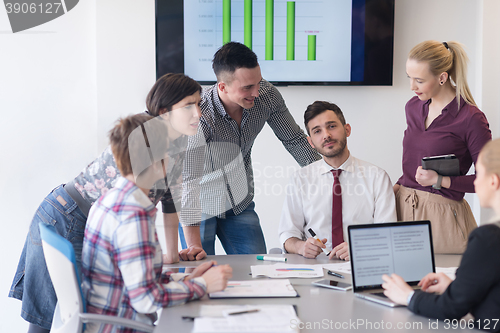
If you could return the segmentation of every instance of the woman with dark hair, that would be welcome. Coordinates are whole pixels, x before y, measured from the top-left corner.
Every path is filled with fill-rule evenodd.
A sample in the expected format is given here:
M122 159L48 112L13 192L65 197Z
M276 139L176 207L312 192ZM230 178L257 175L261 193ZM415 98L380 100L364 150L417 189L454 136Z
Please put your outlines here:
M117 178L116 184L93 205L90 211L86 226L82 252L82 289L86 302L88 313L120 317L130 319L152 326L157 319L157 312L163 308L173 306L201 298L206 294L223 290L227 285L227 280L233 275L230 265L219 265L214 261L207 261L196 267L190 275L181 275L170 272L162 273L162 250L158 241L155 225L156 211L155 205L147 198L151 188L169 178L168 165L171 158L171 145L173 141L192 132L186 125L190 123L172 119L173 111L159 117L152 117L142 114L127 117L119 120L113 129L109 132L110 146L121 176ZM85 333L104 332L137 332L125 327L112 327L117 325L94 323L86 324ZM172 228L175 238L178 230ZM173 109L179 109L177 103Z
M9 295L22 301L22 317L30 323L28 333L49 332L57 299L45 263L38 226L39 222L53 225L59 234L68 239L73 245L78 266L81 266L81 254L85 227L89 211L93 203L112 188L120 174L109 145L100 156L87 166L78 176L66 184L56 187L41 203L32 221ZM166 74L155 82L146 99L147 114L154 117L159 116L176 128L182 135L171 142L171 162L168 167L168 186L162 185L153 186L148 196L155 205L161 200L167 243L167 253L162 260L171 263L178 261L180 257L185 260L203 259L207 254L200 248L190 248L177 253L177 231L178 219L175 207L175 201L168 188L174 189L181 186L180 176L182 171L183 149L187 143L186 136L196 134L201 112L199 108L201 87L196 81L182 74Z
M464 193L473 193L475 175L467 175L472 164L476 162L480 150L492 137L486 117L477 107L467 84L467 56L461 44L457 42L426 41L417 45L410 51L406 64L406 70L411 89L417 94L407 102L405 109L406 113L407 127L404 134L402 167L403 173L394 188L396 196L396 207L399 221L420 220L431 220L434 247L435 253L464 253L468 235L477 225L468 203L464 199ZM422 158L450 154L454 154L459 161L460 176L441 175L432 170L424 170L421 165Z

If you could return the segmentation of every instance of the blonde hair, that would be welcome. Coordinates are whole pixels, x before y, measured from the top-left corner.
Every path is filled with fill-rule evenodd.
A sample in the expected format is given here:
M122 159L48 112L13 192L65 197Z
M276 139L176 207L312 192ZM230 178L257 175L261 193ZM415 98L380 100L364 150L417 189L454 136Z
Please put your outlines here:
M433 75L438 76L443 72L447 72L456 91L457 102L460 106L460 96L470 105L476 105L467 83L467 66L468 58L466 53L462 44L456 41L444 42L429 40L421 43L412 48L407 58L421 62L428 62L430 70Z
M494 173L500 177L500 138L487 142L481 151L481 162L485 169L488 174Z

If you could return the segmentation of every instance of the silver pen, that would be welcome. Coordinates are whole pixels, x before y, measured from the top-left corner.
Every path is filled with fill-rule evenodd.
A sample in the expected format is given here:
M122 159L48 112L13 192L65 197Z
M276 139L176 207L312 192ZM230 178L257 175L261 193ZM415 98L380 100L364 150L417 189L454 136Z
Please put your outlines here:
M341 278L342 278L343 280L344 276L338 273L328 270L327 274L328 272L328 274L336 277Z

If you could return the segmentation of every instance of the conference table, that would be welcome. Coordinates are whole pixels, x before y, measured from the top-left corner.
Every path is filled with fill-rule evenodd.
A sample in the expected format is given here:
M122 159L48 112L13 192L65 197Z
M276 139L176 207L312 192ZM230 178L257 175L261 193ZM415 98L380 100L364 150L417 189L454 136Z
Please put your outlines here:
M183 305L163 309L154 331L155 333L168 332L174 332L178 333L191 332L193 328L193 321L182 320L182 316L199 316L200 305L230 305L289 304L296 305L297 314L301 322L298 326L301 332L319 332L335 330L341 332L385 332L390 331L423 332L478 331L468 328L466 320L458 321L439 321L414 314L405 307L392 308L355 297L352 291L344 291L322 288L310 284L318 278L289 278L292 284L300 296L291 298L249 298L227 299L210 299L206 295L200 300L189 302ZM256 255L215 255L201 261L189 262L183 262L173 265L168 265L169 268L182 267L194 267L207 260L215 260L219 264L229 264L233 269L233 276L230 280L252 280L250 265L271 265L277 262L257 260ZM327 256L319 255L323 258L308 259L296 254L274 254L269 256L286 257L289 264L324 264L340 262L340 260L328 260ZM460 264L461 255L435 255L436 267L455 267ZM324 278L334 280L350 282L351 278L349 274L344 274L345 278L341 279L325 274Z

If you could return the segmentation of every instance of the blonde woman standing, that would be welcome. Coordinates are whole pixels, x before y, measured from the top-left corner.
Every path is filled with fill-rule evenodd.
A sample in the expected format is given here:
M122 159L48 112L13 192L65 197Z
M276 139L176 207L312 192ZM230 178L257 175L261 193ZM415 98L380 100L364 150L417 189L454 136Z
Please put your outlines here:
M465 193L473 193L475 175L466 175L472 164L476 162L480 150L492 137L486 117L477 107L468 86L466 76L468 58L461 44L457 42L426 41L417 45L410 51L406 65L406 70L412 90L416 95L406 103L407 128L404 133L402 166L403 174L394 186L398 218L399 221L418 220L431 220L435 253L463 253L467 244L467 236L477 225L469 206L463 198ZM453 177L441 175L434 171L422 169L421 163L422 157L453 154L459 159L460 175Z

